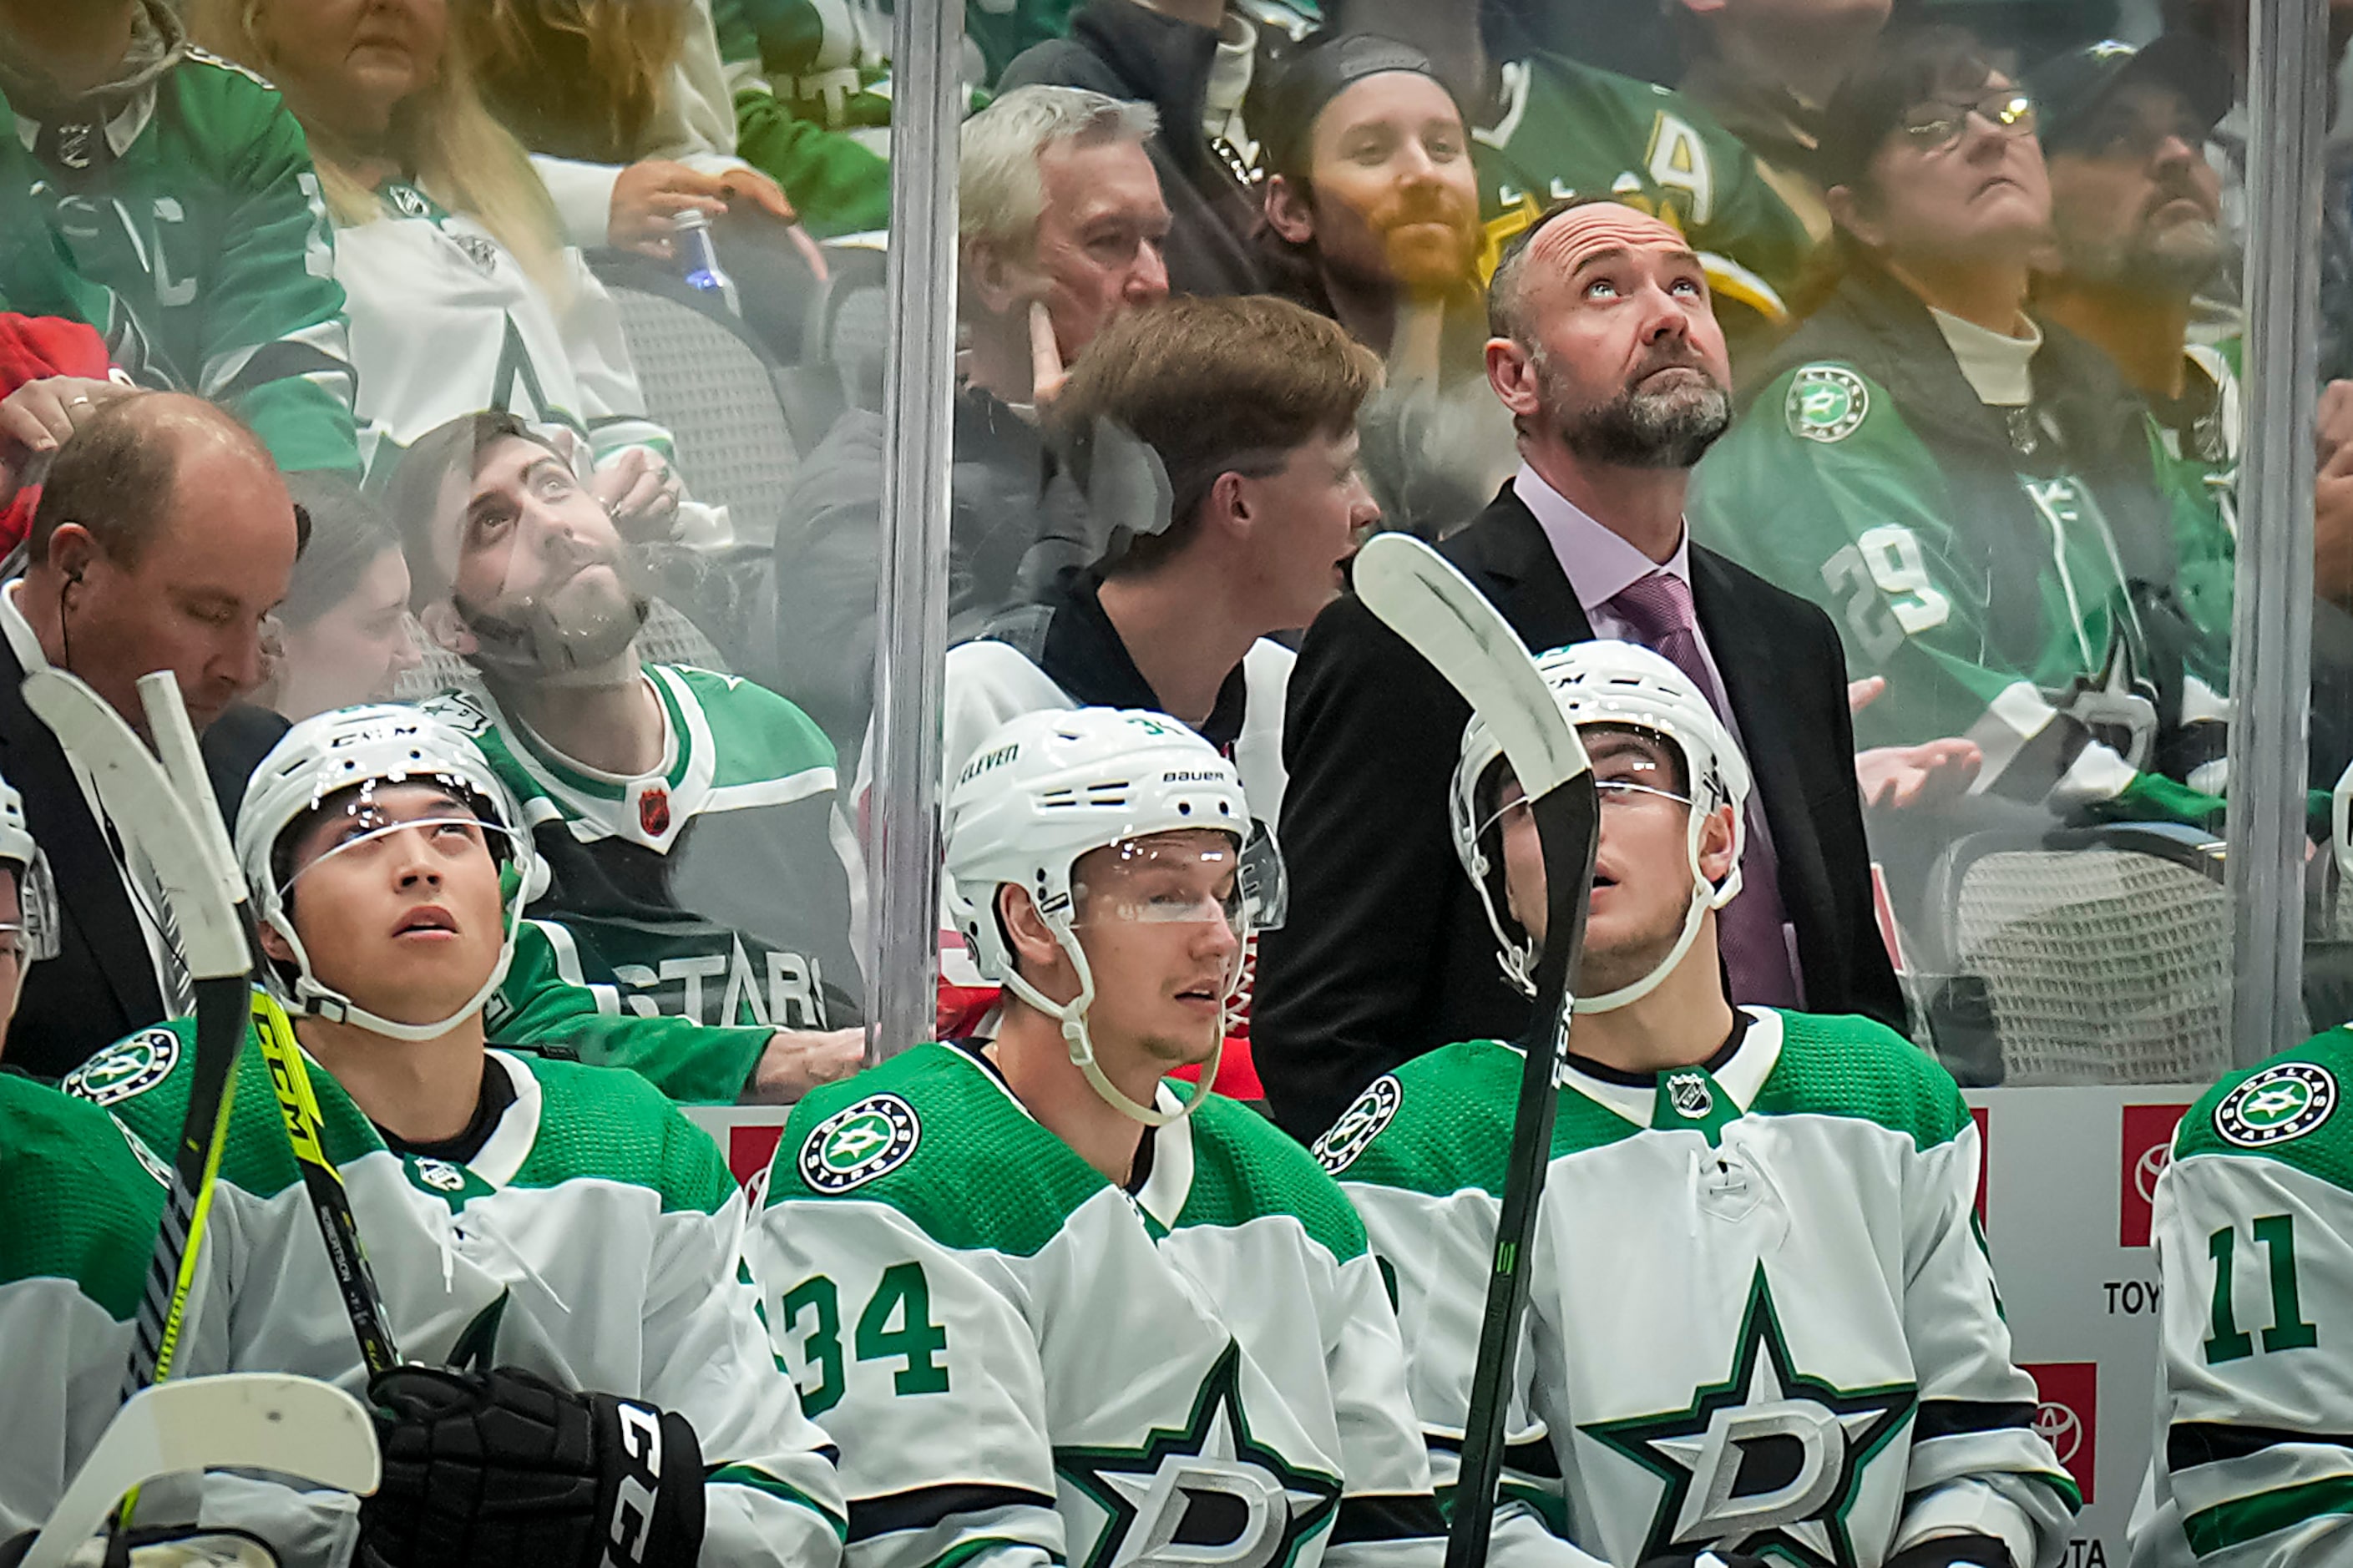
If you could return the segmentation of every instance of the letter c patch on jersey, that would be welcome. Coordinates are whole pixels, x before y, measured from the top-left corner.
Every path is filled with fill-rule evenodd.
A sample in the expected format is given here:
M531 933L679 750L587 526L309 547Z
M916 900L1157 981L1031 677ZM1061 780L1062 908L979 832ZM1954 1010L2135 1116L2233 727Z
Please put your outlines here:
M921 1137L920 1122L911 1104L893 1093L866 1098L824 1120L806 1139L797 1155L797 1168L804 1181L818 1193L831 1194L848 1192L900 1166L914 1152Z
M2225 1142L2241 1148L2263 1149L2299 1137L2321 1126L2332 1113L2339 1098L2337 1079L2328 1069L2314 1063L2288 1062L2255 1073L2227 1095L2213 1113L2216 1131Z
M99 1053L69 1074L60 1084L67 1092L102 1107L109 1107L141 1094L164 1079L180 1058L181 1041L169 1028L154 1027L140 1031Z
M1841 442L1858 429L1870 411L1869 388L1860 376L1838 365L1818 364L1801 368L1793 378L1785 403L1785 417L1790 432L1800 438L1825 444Z
M1347 1168L1395 1116L1402 1099L1402 1087L1394 1074L1385 1074L1376 1079L1311 1147L1311 1152L1328 1174L1336 1176Z

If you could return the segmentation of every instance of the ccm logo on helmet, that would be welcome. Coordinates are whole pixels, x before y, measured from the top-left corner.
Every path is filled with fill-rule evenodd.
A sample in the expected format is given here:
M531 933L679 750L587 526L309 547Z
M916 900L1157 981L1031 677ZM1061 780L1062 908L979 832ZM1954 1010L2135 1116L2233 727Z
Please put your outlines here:
M661 1477L661 1440L659 1415L643 1406L623 1401L617 1404L622 1453L636 1464L618 1479L607 1534L614 1550L607 1554L607 1568L623 1568L641 1562L647 1539L650 1532Z

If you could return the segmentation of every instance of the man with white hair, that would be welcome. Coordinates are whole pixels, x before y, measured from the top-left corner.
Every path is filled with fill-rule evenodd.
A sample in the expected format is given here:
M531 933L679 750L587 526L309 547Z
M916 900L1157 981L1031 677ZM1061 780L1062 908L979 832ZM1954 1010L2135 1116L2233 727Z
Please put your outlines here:
M1075 544L1021 568L1040 533L1075 542L1089 536L1074 491L1056 484L1035 411L1059 389L1065 368L1114 316L1168 295L1163 248L1171 218L1145 143L1157 121L1152 109L1080 89L1037 85L1008 92L962 126L959 178L959 308L970 339L969 366L955 396L950 574L952 634L972 628L1014 596L1018 584L1042 584L1060 566L1084 563ZM878 412L851 410L801 466L777 535L778 681L842 744L860 734L871 700L882 461L882 420Z

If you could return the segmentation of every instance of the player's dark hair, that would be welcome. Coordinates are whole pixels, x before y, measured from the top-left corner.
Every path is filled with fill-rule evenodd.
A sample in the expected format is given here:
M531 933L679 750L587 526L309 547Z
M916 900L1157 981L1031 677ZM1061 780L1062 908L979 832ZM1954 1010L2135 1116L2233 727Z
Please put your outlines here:
M509 411L482 411L456 417L424 434L401 455L382 491L385 509L400 538L411 574L411 608L419 610L448 594L450 581L438 562L433 531L446 481L453 472L462 471L469 479L479 470L485 455L502 441L520 438L570 464L548 437Z
M288 475L288 488L311 521L311 540L299 559L278 614L290 631L307 627L347 599L385 551L400 548L401 542L380 508L349 479L334 473L313 472Z

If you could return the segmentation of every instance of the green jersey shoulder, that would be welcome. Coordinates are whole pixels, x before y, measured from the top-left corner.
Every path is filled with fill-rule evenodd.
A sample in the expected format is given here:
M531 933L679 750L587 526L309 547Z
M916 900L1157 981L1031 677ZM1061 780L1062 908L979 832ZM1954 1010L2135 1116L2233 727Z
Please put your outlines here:
M163 1169L104 1111L24 1077L0 1073L0 1194L14 1217L0 1234L0 1284L46 1278L69 1279L117 1321L128 1321L137 1310L164 1205Z
M2316 1036L2257 1067L2226 1075L2197 1101L2179 1124L2172 1151L2173 1163L2200 1156L2276 1161L2353 1193L2353 1115L2346 1114L2345 1097L2353 1081L2353 1026L2342 1026Z
M618 1182L656 1192L665 1211L716 1212L734 1188L716 1144L649 1084L624 1070L500 1051L495 1059L540 1101L530 1141L505 1185L549 1188L577 1178ZM194 1022L185 1019L140 1030L91 1058L64 1081L66 1091L105 1107L149 1147L172 1147L185 1112L194 1058ZM250 1033L237 1062L230 1129L220 1163L220 1178L254 1195L269 1197L297 1184L301 1174L284 1129L272 1071ZM389 1150L382 1134L326 1069L311 1062L308 1074L321 1111L321 1146L338 1168ZM459 1205L488 1188L444 1162L406 1157L418 1179Z

